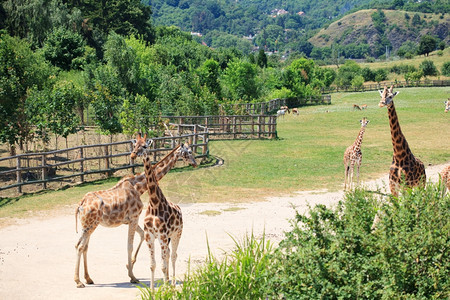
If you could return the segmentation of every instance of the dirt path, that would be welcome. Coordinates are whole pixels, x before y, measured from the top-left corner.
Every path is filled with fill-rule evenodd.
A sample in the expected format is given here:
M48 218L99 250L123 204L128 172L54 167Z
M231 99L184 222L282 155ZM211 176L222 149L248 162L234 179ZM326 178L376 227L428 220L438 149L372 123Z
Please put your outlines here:
M126 268L126 245L127 227L123 226L113 229L99 227L92 236L89 248L89 270L95 284L82 289L77 289L74 280L75 251L74 246L78 238L74 226L74 205L61 215L44 219L28 219L17 225L9 226L0 230L0 299L136 299L139 295L138 289L129 283ZM292 205L300 212L306 212L309 205L313 206L319 203L330 206L335 204L343 197L343 192L312 191L296 193L290 196L269 198L265 201L245 204L218 204L212 203L202 204L182 205L185 226L178 253L177 270L177 278L181 280L188 267L189 258L193 266L205 259L207 252L206 238L208 238L210 247L214 254L221 255L223 251L232 249L234 245L229 234L238 239L247 233L253 232L256 236L261 236L263 231L272 242L279 242L283 237L283 232L290 229L289 219L293 218L295 214ZM147 246L143 244L133 273L147 285L150 277L149 263L149 254ZM427 167L427 177L433 181L437 180L441 166ZM383 186L387 181L386 177L365 184L371 188ZM157 278L161 278L161 265L159 252L157 252ZM206 211L213 211L221 213L214 216L201 214Z

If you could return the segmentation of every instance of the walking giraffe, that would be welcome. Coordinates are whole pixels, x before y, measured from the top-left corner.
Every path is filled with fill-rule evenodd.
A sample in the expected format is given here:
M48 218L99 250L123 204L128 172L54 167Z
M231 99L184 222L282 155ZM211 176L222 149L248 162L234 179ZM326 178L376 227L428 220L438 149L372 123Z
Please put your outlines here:
M389 90L386 86L383 91L379 91L381 96L379 104L380 107L387 106L393 149L393 158L389 174L389 182L391 194L398 197L399 188L403 184L407 187L424 186L426 182L426 177L424 164L419 159L415 157L410 149L407 141L401 130L394 104L393 99L399 92L393 92L393 87L392 85Z
M172 245L172 253L171 257L173 272L173 284L175 284L175 265L177 257L177 249L181 236L183 227L182 214L180 207L166 199L161 190L156 179L155 173L151 165L151 160L145 153L144 149L147 147L145 139L140 139L138 136L131 158L144 154L144 166L149 196L149 204L145 214L144 225L145 239L149 247L151 258L151 286L154 290L154 276L156 267L155 252L155 240L158 239L161 245L162 265L162 271L164 275L164 280L169 282L169 274L168 267L170 254L169 243Z
M79 269L81 254L83 254L84 262L85 279L88 284L94 284L88 273L87 262L87 252L90 236L99 224L108 227L116 227L122 224L129 224L128 241L128 251L129 251L127 268L132 283L138 282L134 276L132 270L135 263L138 252L144 239L144 232L139 225L137 225L143 205L139 197L148 190L146 181L145 172L135 176L127 176L122 179L113 187L107 190L88 193L83 197L76 210L76 222L79 213L82 226L82 234L76 246L77 252L77 259L75 273L75 281L80 289L85 286L79 279ZM197 164L191 150L188 144L183 144L176 147L154 166L155 171L155 175L158 181L165 176L180 158L192 165L196 168ZM133 246L134 232L132 228L140 235L140 241L135 253L131 256ZM139 213L131 213L128 210L129 206L133 206L140 207ZM116 205L112 214L110 205ZM146 141L146 136L142 139L140 135L138 137L142 140Z
M354 143L346 149L344 155L345 176L344 187L345 191L347 187L347 181L349 184L349 188L352 188L354 170L355 164L357 167L357 183L359 186L359 179L360 167L362 160L362 155L361 146L366 127L369 122L365 117L360 121L361 125L361 128L357 137Z

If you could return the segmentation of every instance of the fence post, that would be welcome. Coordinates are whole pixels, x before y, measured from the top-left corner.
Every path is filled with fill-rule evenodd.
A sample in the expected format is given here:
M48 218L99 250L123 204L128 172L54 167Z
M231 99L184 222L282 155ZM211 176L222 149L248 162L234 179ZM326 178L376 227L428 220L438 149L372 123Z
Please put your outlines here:
M209 140L208 133L208 128L206 127L204 132L203 139L203 144L204 142L202 154L205 155L208 153L208 142L209 144L208 138Z
M234 115L232 118L232 127L233 137L235 140L237 136L236 133L236 118Z
M17 156L16 163L17 161L16 166L17 172L16 170L17 179L17 183L20 184L22 181L20 167L21 169L21 158ZM18 186L18 193L22 193L22 189L21 185L19 185Z
M41 163L42 167L41 171L43 183L43 189L47 189L46 178L47 180L47 171L46 162L46 158L45 153L43 156L42 154Z
M105 152L105 169L107 170L106 174L108 178L109 177L111 176L110 166L109 155L109 150L107 144L104 148Z
M258 138L261 138L261 116L258 116Z
M198 140L198 126L196 123L194 126L194 133L193 140L193 144L196 145ZM192 150L194 154L195 155L197 148L197 146L193 146L192 149Z
M80 148L80 174L81 172L80 179L83 184L84 182L84 150L81 146Z

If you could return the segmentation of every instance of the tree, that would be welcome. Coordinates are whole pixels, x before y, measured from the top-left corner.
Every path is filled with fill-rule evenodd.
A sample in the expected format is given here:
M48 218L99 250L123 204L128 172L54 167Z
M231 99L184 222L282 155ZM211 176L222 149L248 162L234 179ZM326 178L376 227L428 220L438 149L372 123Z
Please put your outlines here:
M199 76L200 84L206 86L210 92L215 94L218 99L222 98L221 97L221 88L219 80L220 71L220 67L218 62L212 59L209 59L204 62L202 66L198 68L197 73Z
M51 84L52 80L49 75L53 73L50 67L39 53L33 53L31 49L31 44L24 40L10 36L4 32L0 31L0 125L0 141L4 143L8 143L13 147L18 142L21 150L23 148L23 144L28 138L31 131L31 126L30 121L26 114L26 100L28 96L27 91L33 87L41 90L47 84Z
M54 65L64 70L77 69L81 67L82 63L81 59L85 51L85 43L81 35L77 33L62 27L59 27L49 35L47 39L44 43L43 51L44 53L44 57Z
M441 69L441 71L444 76L450 76L450 61L444 63Z
M336 80L336 84L340 86L347 86L351 85L351 82L355 76L360 74L361 71L361 67L355 62L351 60L347 60L338 70Z
M433 62L434 61L429 60L425 60L420 64L419 69L420 70L421 70L424 76L434 76L438 75L438 71L436 67Z
M263 49L260 49L258 53L257 60L257 65L262 68L268 67L267 66L267 56L264 51Z
M436 49L437 45L437 39L430 35L423 35L420 40L418 51L418 54L428 56L430 52L434 51Z
M229 63L227 68L223 77L227 88L228 88L231 94L232 99L237 100L241 99L246 101L258 98L258 89L256 83L256 69L255 65L249 63L241 60L235 59Z
M77 100L82 97L81 92L71 81L60 81L55 84L46 103L45 111L48 118L48 127L56 136L57 139L59 135L66 139L66 148L67 146L67 139L68 135L77 132L80 122L80 120L76 114L75 111Z

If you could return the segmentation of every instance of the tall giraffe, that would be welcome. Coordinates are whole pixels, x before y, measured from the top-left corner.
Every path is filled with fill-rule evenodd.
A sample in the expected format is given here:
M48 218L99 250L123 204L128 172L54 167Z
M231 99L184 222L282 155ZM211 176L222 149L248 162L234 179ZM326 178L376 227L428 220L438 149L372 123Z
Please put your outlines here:
M146 181L145 172L135 176L127 176L122 179L113 187L107 190L88 193L83 197L76 210L76 223L78 214L83 228L81 237L76 246L77 250L77 258L75 274L75 280L79 288L84 287L84 285L79 279L79 267L81 254L83 254L84 259L85 279L88 284L94 284L87 271L87 250L90 236L99 224L108 227L115 227L124 224L128 224L133 228L137 223L142 207L140 196L148 190ZM188 144L183 144L176 147L154 166L155 171L155 175L158 181L167 174L177 161L181 158L195 167L198 166L196 162L191 149ZM138 282L132 273L132 269L136 261L136 258L144 238L144 232L138 224L135 230L140 236L140 241L137 248L130 261L130 255L127 266L131 282L135 283ZM124 199L125 205L118 205L115 209L115 214L118 218L110 225L112 214L109 214L108 204L115 203L121 197ZM129 215L128 204L136 204L137 207L141 206L139 214L135 214ZM134 235L130 227L128 237L128 250L132 251ZM143 139L139 134L138 139L140 143L146 140L146 135ZM108 219L109 223L101 221L103 218ZM139 201L135 199L137 196ZM127 223L130 219L132 221ZM136 195L137 190L138 196Z
M77 218L79 214L82 227L82 234L76 246L77 254L76 266L74 279L78 288L83 288L84 284L79 280L79 269L81 256L83 253L84 267L84 273L87 284L94 284L88 273L87 262L87 253L90 237L99 224L108 227L116 227L123 224L129 224L128 235L128 274L132 283L138 282L132 271L134 263L132 261L132 255L134 235L135 231L137 231L139 218L143 208L143 204L140 199L140 195L130 182L125 182L122 186L118 188L88 193L84 196L76 210L75 217L77 226Z
M166 199L161 190L156 179L155 173L152 167L150 158L145 154L144 150L147 146L137 142L133 153L136 155L144 154L144 166L149 196L149 204L145 213L144 224L145 239L149 247L151 258L151 286L154 290L154 275L156 267L155 252L155 239L159 240L161 246L162 264L162 269L165 281L169 281L169 274L168 267L170 254L169 243L171 243L172 249L172 253L171 258L172 262L174 283L175 285L175 265L177 257L177 250L183 227L182 214L180 207Z
M345 150L344 157L345 175L344 190L346 190L348 180L350 190L351 189L353 180L354 168L356 164L357 168L357 183L359 186L359 177L360 167L362 160L362 155L361 146L366 126L370 122L367 118L363 118L360 122L361 124L361 128L357 137L354 143Z
M393 149L393 160L390 168L389 179L390 190L393 196L398 196L399 189L402 183L407 187L424 186L426 182L426 176L424 164L419 159L415 157L410 149L407 141L401 130L394 104L393 99L399 92L393 92L393 87L392 85L389 90L386 86L383 91L379 91L381 96L379 104L380 107L387 106Z

